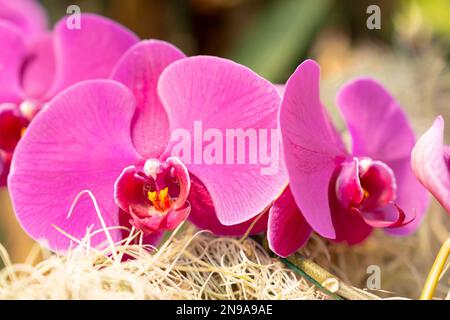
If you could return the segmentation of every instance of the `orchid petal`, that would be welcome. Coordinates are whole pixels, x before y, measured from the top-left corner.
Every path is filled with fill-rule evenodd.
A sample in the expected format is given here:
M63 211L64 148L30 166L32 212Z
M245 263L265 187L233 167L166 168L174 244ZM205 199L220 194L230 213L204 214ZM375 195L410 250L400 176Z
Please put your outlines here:
M332 216L336 234L335 239L332 241L339 242L343 242L349 245L354 245L362 242L371 234L373 227L367 224L362 218L361 214L353 208L346 208L342 207L342 206L334 193L330 193L330 206L334 215Z
M146 245L150 245L156 247L160 242L164 235L164 232L154 232L147 234L143 234L142 238L142 242L140 242L141 238L137 238L133 243L141 244ZM127 213L121 210L119 210L119 222L121 226L127 228L128 230L122 230L122 237L123 239L127 239L130 235L130 234L129 229L131 231L132 226L130 222L130 215ZM130 259L134 260L134 258Z
M337 178L336 183L336 194L338 199L345 208L359 205L363 201L364 197L364 192L361 185L359 177L359 162L357 158L355 158L350 162L346 162L342 163L341 169Z
M22 65L26 52L26 47L19 29L15 28L13 25L0 21L0 99L0 103L5 102L17 103L20 102L23 95L21 88L21 77L20 77Z
M146 177L139 176L139 170L134 166L130 166L125 168L116 181L114 188L114 198L117 206L130 215L131 211L138 216L145 216L151 206L143 192L146 181Z
M137 150L144 158L158 158L165 149L168 143L170 136L167 114L157 95L157 83L160 75L165 68L170 64L175 61L185 57L183 53L170 44L162 41L151 40L140 42L128 50L116 65L111 78L125 84L135 95L137 102L136 112L132 127L132 139Z
M339 93L337 99L337 103L346 122L352 138L353 156L367 156L386 163L396 160L408 157L415 142L414 133L405 114L399 105L391 95L376 81L368 78L364 78L355 80L344 86Z
M306 243L313 231L306 221L297 206L289 187L287 187L278 199L274 203L269 212L268 229L267 236L270 249L278 255L283 257L287 257L296 251Z
M80 17L80 29L70 29L67 25L69 17L64 18L57 23L53 31L56 63L56 72L53 86L48 94L50 97L57 93L61 90L79 81L91 79L106 78L110 76L112 70L119 59L131 46L137 43L138 39L132 32L113 21L103 17L92 14L82 14Z
M403 226L409 224L413 220L406 220L406 216L403 210L397 205L393 203L391 203L380 209L375 210L371 212L359 212L364 221L369 225L375 228L395 228Z
M403 226L390 229L385 229L385 232L392 235L408 235L417 230L417 229L422 221L429 203L429 196L427 191L423 185L416 178L411 168L411 156L404 159L387 163L394 173L397 187L396 198L395 202L404 212L406 216L405 220L411 222Z
M249 232L249 234L257 234L266 230L268 214L264 212L263 216L258 216L250 220L243 223L231 226L225 226L218 220L212 199L208 191L203 183L198 178L191 174L190 176L191 180L191 188L188 200L191 206L191 212L188 219L198 227L204 230L208 230L217 235L228 236L241 236Z
M301 64L287 82L279 116L286 166L289 174L291 190L296 202L310 226L321 235L327 238L334 238L336 234L332 219L328 197L330 182L335 170L347 155L342 140L333 126L320 100L319 86L320 68L314 61L308 60Z
M215 57L200 56L180 60L167 67L160 78L158 86L159 95L167 111L172 132L180 130L194 138L194 159L182 159L189 171L198 177L206 187L213 201L218 220L225 225L233 225L242 223L252 218L264 210L286 185L286 176L279 160L278 136L276 118L280 98L274 86L248 69L231 61ZM260 155L259 161L256 146L246 142L244 148L237 148L237 142L227 148L225 141L227 129L235 129L244 132L248 129L258 138L261 155L262 143L269 145L268 150L274 149L272 153L273 167L269 168L270 164L264 165ZM198 136L198 124L204 130L214 134L215 142L224 152L206 164L203 156L204 152L211 143L203 140L203 136ZM172 140L166 152L171 153L176 142ZM256 155L253 164L249 158ZM272 146L267 140L275 141ZM262 132L267 135L261 138Z
M419 139L412 152L411 164L415 175L420 182L427 188L446 210L450 215L450 167L449 169L450 157L449 148L444 145L444 119L440 116L435 119L433 124L423 136Z
M23 68L22 81L23 90L28 98L32 98L40 100L44 100L46 92L50 89L54 79L55 69L55 63L53 41L52 33L45 33L35 38L29 45L31 54L29 54Z
M396 200L396 194L397 188L395 176L393 170L383 162L379 161L373 161L369 159L364 159L359 161L360 165L364 167L365 166L364 170L360 170L360 182L367 194L361 207L362 210L367 211L371 211L377 208L380 208ZM368 165L364 165L366 161Z
M184 206L190 192L191 182L189 177L189 173L185 165L178 158L174 157L169 157L166 161L169 166L173 169L173 175L177 178L179 193L180 194L176 195L177 198L174 204L174 209L179 209Z
M61 251L66 249L72 244L68 238L55 229L54 225L80 240L85 236L87 228L92 225L95 231L101 228L97 214L89 197L83 195L75 206L70 218L67 217L74 200L85 190L90 191L96 199L107 227L119 226L119 209L113 201L114 183L124 167L139 160L132 144L129 131L134 111L134 98L129 90L119 83L109 80L94 80L75 85L63 92L50 102L47 108L36 116L17 148L14 157L8 182L15 211L22 226L35 240L45 238L50 249ZM101 233L90 240L93 247L105 241L105 235ZM120 240L120 231L111 231L113 240Z

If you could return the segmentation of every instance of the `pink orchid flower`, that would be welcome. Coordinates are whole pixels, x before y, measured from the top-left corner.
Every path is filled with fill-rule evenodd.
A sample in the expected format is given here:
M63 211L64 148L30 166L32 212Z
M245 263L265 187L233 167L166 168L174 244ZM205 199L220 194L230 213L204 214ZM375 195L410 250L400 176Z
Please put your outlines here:
M33 3L29 1L0 1L0 17L8 16L16 24L0 19L0 165L0 187L5 185L12 155L17 144L29 123L38 111L53 97L63 89L81 80L101 78L107 78L116 62L129 47L138 42L138 38L128 30L112 21L102 17L90 14L80 15L81 29L69 29L66 24L66 17L57 23L52 32L31 32L36 28L44 24L44 18L39 15L38 9L30 10L30 20L24 20L25 15L13 15L19 4L27 4L22 9L28 9Z
M94 231L101 227L91 199L81 196L69 219L67 215L75 198L87 189L93 194L107 227L134 227L145 232L145 243L156 244L163 230L172 230L189 214L192 221L202 228L221 234L244 234L254 222L253 232L261 232L268 222L263 218L256 222L254 217L264 211L287 183L286 174L260 175L261 164L183 163L178 156L173 156L174 144L170 134L180 128L192 134L195 122L201 121L204 129L212 128L224 132L228 128L260 128L277 130L276 114L281 100L275 86L243 66L221 58L203 56L187 58L176 48L165 42L152 40L138 43L129 50L116 65L110 80L91 80L72 86L50 102L48 108L37 116L18 145L9 179L9 186L16 214L24 229L35 239L46 239L50 248L59 251L65 251L72 241L56 230L55 225L80 240L92 224ZM106 240L102 232L91 239L91 244L96 247ZM121 239L127 234L113 228L110 233L115 242Z
M444 119L440 116L436 118L430 129L419 139L412 152L412 156L411 163L413 171L417 178L430 192L440 203L450 215L450 171L449 167L450 153L450 147L444 144Z
M289 186L273 206L269 214L268 237L271 250L282 256L288 256L304 244L313 229L323 237L352 245L363 241L374 228L383 228L387 234L404 235L411 233L418 227L428 203L426 191L415 178L410 167L410 154L415 142L414 134L405 115L395 100L376 81L369 79L358 79L346 85L338 95L337 102L352 139L352 151L348 152L320 100L319 84L320 68L314 61L308 60L301 64L287 82L279 116L285 161L290 181Z
M23 41L29 43L31 39L45 33L47 29L47 18L43 9L36 1L30 0L19 0L15 1L5 0L0 0L0 29L9 26L22 33ZM23 128L28 124L28 120L23 117L17 109L12 105L3 106L0 101L0 137L5 137L0 140L0 187L6 185L6 178L9 171L9 167L12 156L12 152L8 151L14 148L21 134ZM0 50L4 50L2 45L0 43ZM0 66L0 71L4 68ZM0 60L0 65L2 64L2 60Z

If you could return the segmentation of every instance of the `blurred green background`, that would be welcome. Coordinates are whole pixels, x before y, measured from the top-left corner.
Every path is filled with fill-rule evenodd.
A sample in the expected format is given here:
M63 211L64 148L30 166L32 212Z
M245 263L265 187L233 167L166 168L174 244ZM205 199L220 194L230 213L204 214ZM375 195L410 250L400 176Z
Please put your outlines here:
M189 55L204 54L217 55L231 58L250 67L270 80L277 82L283 82L303 58L309 55L320 37L331 32L344 37L352 43L369 40L394 47L401 43L407 50L416 49L420 42L430 35L438 37L444 44L450 35L450 0L386 0L382 1L366 0L157 0L40 0L48 11L53 23L64 15L68 6L74 4L78 5L82 12L94 12L107 16L120 22L135 32L142 38L157 38L172 42ZM369 30L366 26L366 21L369 16L366 12L368 5L378 5L381 10L381 30Z

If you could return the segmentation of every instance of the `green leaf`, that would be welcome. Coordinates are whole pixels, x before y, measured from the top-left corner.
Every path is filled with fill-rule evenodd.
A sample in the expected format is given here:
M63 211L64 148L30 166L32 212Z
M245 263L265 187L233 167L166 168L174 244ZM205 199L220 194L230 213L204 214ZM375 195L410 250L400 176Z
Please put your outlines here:
M270 3L260 12L251 26L239 38L229 57L234 60L249 67L262 76L272 81L284 81L295 66L299 64L299 57L305 54L311 42L324 23L332 5L331 0L284 0Z

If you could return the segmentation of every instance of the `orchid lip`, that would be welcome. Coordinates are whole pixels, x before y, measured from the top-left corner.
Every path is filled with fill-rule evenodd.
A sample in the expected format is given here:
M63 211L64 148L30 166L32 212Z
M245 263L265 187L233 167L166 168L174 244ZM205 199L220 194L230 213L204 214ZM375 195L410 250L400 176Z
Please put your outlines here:
M406 221L406 216L402 209L395 203L397 186L394 173L389 166L380 161L375 161L366 157L354 158L351 160L342 163L337 176L335 186L335 190L337 198L342 206L350 212L359 215L369 226L380 228L393 228L403 226L411 222L412 220Z
M187 216L190 210L187 200L187 196L190 188L190 181L189 174L183 163L177 158L169 158L165 161L161 161L157 159L148 159L140 170L134 166L126 167L115 183L115 201L119 208L126 214L130 215L130 223L135 227L147 233L163 230L171 230L180 224Z
M17 105L8 103L0 104L0 149L6 152L12 152L15 148L20 139L29 123L29 121L21 112L21 111Z

